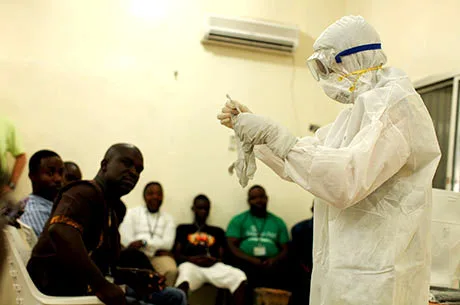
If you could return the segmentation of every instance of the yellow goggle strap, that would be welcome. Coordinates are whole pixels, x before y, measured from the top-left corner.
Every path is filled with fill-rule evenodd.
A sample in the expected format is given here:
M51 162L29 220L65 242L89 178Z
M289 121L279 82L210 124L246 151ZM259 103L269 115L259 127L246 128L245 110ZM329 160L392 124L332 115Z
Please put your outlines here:
M364 74L368 72L376 70L380 70L382 69L382 65L378 65L380 66L377 66L365 69L355 71L342 76L340 76L338 80L341 81L348 76L352 75L356 75L358 76L351 87L349 89L350 92L352 92L356 89L356 85L360 77Z

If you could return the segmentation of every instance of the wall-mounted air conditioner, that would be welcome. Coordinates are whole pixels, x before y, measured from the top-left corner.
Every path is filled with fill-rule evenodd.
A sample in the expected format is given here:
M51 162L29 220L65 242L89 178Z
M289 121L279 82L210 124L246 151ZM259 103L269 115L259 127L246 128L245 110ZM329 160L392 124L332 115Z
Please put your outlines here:
M275 51L287 54L293 54L298 46L299 36L299 27L292 25L288 25L249 19L223 17L219 16L209 16L207 20L203 42L223 45L227 45L269 51Z

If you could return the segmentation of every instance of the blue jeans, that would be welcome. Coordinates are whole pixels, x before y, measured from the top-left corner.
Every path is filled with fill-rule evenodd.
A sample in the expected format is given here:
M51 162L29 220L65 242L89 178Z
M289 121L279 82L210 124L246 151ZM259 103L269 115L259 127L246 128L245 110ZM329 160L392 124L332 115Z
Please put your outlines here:
M128 305L187 305L187 298L185 294L182 290L175 288L170 287L166 287L163 291L159 292L152 293L148 298L138 299L136 294L134 290L128 287L126 289L126 299Z

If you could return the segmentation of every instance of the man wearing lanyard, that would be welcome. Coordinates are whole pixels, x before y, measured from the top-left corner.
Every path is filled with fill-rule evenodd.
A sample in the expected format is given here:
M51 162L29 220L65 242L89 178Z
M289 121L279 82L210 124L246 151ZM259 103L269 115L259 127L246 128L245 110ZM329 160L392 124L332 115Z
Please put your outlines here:
M249 210L234 217L231 221L227 229L227 239L230 251L233 257L234 265L244 271L248 278L248 284L250 288L265 287L282 289L287 287L286 279L284 275L284 259L287 254L287 244L289 240L288 230L283 220L275 215L267 211L267 206L268 198L263 187L255 185L248 190L248 202L250 206Z
M144 196L145 205L128 210L126 217L120 227L121 237L121 241L123 245L129 248L141 250L148 256L155 270L166 277L166 285L171 286L174 284L177 277L177 266L175 261L171 252L174 243L176 231L176 226L174 220L171 215L160 210L163 200L163 190L161 184L157 182L150 182L145 187L143 192Z

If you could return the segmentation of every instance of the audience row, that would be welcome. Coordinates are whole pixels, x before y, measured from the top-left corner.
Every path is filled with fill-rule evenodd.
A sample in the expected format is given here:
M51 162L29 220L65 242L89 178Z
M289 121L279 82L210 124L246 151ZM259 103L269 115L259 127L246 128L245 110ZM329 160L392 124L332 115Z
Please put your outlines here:
M143 166L143 161L136 166L136 159L143 157L135 147L119 144L111 147L104 158L108 165L113 156L121 157L120 163L105 169L103 160L98 176L92 181L81 181L82 176L77 164L63 161L57 153L47 150L38 151L29 159L29 177L32 184L32 193L21 202L20 208L23 212L20 221L30 227L40 238L27 268L36 284L43 292L53 295L73 295L79 280L71 283L62 280L63 274L57 270L55 274L44 273L57 278L54 288L50 290L43 284L44 268L53 269L43 258L54 251L48 249L56 237L51 225L62 224L77 230L82 235L77 238L92 257L92 261L104 275L117 273L106 269L110 256L101 251L99 258L92 252L102 247L107 241L103 233L98 234L95 215L103 214L102 218L108 218L108 228L102 228L102 232L109 230L114 221L118 224L122 266L154 270L164 277L167 288L144 297L128 286L126 295L149 304L185 304L187 294L200 288L203 284L208 283L231 292L236 304L250 303L253 289L257 287L268 287L294 291L291 304L308 304L309 277L311 272L312 220L299 223L293 229L291 242L285 221L267 210L268 197L264 188L258 185L252 186L248 192L248 210L233 217L226 230L206 224L211 208L211 202L206 195L197 195L191 207L195 220L191 223L178 225L171 215L161 210L163 199L163 188L159 182L151 182L146 185L143 193L145 204L126 211L119 198L134 188ZM97 296L100 283L92 283L94 279L80 279L93 285ZM97 209L100 193L104 194L105 207ZM67 237L64 231L63 236L71 240L76 238L71 232ZM77 292L83 296L87 291ZM104 215L104 210L109 211L109 215ZM97 194L88 195L95 190ZM123 190L114 191L115 187ZM73 287L68 291L69 284Z

